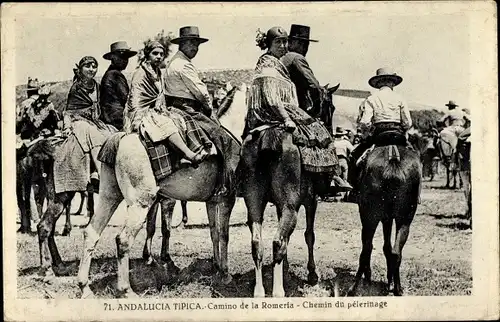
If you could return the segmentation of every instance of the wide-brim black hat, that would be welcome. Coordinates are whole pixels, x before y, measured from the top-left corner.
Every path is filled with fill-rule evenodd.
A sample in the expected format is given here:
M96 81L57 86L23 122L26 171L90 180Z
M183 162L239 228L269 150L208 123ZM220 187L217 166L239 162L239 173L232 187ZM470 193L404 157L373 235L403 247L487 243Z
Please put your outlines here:
M110 60L113 54L118 54L123 57L128 58L135 56L138 52L131 50L131 49L125 41L119 41L110 45L110 52L107 53L103 55L103 59Z
M311 27L303 25L293 24L291 26L289 37L291 39L295 39L312 42L318 42L318 40L310 39L310 28Z
M208 39L199 36L199 31L198 27L194 26L188 26L180 28L179 35L179 37L177 38L172 39L170 42L174 44L178 44L186 40L196 40L200 43L204 43L208 41Z

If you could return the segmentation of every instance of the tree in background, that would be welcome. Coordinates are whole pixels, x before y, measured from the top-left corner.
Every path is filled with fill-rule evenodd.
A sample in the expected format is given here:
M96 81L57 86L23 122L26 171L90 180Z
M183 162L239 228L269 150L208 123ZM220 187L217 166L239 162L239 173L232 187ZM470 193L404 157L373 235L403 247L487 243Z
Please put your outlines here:
M410 114L413 122L413 127L421 133L425 133L437 128L436 122L444 116L444 113L435 109L430 110L410 110Z

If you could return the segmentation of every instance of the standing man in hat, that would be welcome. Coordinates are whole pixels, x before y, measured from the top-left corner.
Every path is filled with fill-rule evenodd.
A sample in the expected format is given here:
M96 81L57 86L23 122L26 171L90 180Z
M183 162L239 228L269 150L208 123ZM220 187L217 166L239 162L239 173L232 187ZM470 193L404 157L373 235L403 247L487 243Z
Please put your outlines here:
M361 167L360 163L365 159L367 149L372 147L373 137L381 133L389 130L398 132L405 136L412 125L412 122L408 106L404 98L398 94L394 92L393 88L401 83L403 79L389 68L380 68L376 71L376 75L370 78L368 82L370 86L374 87L378 90L361 103L357 120L358 128L365 140L355 148L352 154L353 160L356 164L351 164L354 170L355 177L350 178L357 178L357 172ZM355 184L357 180L351 180Z
M103 58L112 62L101 81L100 103L102 110L101 118L103 122L115 126L118 130L122 130L123 126L123 114L129 91L129 86L125 77L122 72L127 66L130 58L137 54L137 51L132 51L125 41L118 41L110 45L110 52L106 53Z
M351 154L354 149L353 145L351 143L347 137L348 133L349 132L340 127L336 127L335 138L334 144L339 161L339 164L341 172L341 178L346 181L348 177L348 161Z
M448 113L439 121L441 122L458 137L465 129L465 124L467 120L470 120L470 116L463 109L461 110L455 108L459 106L452 100L450 100L448 104L444 105L448 107Z
M290 77L296 88L299 107L313 117L318 118L322 121L331 135L333 131L332 117L333 111L321 111L321 101L322 89L319 83L311 69L305 57L308 51L310 42L319 42L310 38L310 27L292 23L288 40L288 52L283 56L280 59L290 73ZM340 188L351 189L351 185L341 178L338 174L333 177L334 181Z
M166 98L167 104L175 107L191 115L193 118L207 134L214 143L222 158L223 170L223 174L218 183L216 194L221 196L232 192L234 176L237 165L239 161L239 145L226 131L212 114L213 109L212 104L212 100L206 85L202 81L198 71L191 61L198 53L199 45L208 41L208 39L200 37L198 27L192 26L181 27L179 37L171 40L172 44L177 44L179 48L178 52L173 56L168 65L165 75L165 80Z

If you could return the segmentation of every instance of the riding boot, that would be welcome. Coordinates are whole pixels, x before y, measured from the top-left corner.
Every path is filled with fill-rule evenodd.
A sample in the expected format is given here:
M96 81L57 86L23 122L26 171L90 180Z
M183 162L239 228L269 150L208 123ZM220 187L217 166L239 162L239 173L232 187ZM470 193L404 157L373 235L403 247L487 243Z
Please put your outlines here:
M349 191L353 189L352 185L351 185L346 181L339 176L340 175L335 174L333 177L332 183L335 183L335 185L343 190Z

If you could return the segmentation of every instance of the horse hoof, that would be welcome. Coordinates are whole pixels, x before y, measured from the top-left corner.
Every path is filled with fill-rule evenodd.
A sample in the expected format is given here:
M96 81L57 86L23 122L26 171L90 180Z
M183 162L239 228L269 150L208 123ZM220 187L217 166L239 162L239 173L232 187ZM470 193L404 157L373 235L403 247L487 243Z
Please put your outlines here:
M145 261L147 266L153 266L151 265L156 264L156 262L154 258L152 257L148 257L144 258Z
M22 227L21 227L16 231L19 233L24 234L28 234L30 231L30 229Z
M127 290L122 292L121 296L119 297L124 298L139 298L139 295L138 295L130 289Z
M403 294L403 293L402 289L396 289L395 287L394 292L394 296L402 296Z
M48 284L52 284L54 281L56 276L55 275L52 269L48 269L43 277L42 282Z
M221 283L225 285L227 285L231 283L232 282L232 278L231 274L227 273L225 275L224 273L222 277L221 278Z
M254 290L254 298L265 298L265 291L263 287L263 286L261 287L256 287Z
M83 299L92 299L96 297L88 285L87 285L81 289L81 291L82 293L80 298Z
M58 276L69 276L70 274L70 267L67 266L62 263L55 266L53 266L53 271L57 273Z
M348 289L347 294L347 296L352 297L354 297L356 294L356 288L353 286L352 286Z
M308 284L310 284L312 286L316 285L318 282L319 278L316 272L310 272L308 275Z
M167 262L166 267L169 274L174 275L174 276L179 274L180 272L180 268L175 265L176 264L171 261L169 262Z
M285 297L285 293L284 289L280 288L282 289L274 290L273 289L273 294L272 294L274 298L283 298Z

